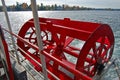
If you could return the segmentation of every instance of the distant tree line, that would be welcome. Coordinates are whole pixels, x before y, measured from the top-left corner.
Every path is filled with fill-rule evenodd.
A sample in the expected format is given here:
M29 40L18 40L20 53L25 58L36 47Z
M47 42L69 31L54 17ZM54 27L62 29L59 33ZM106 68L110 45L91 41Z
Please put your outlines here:
M93 8L82 7L84 6L81 7L79 6L70 6L65 4L61 5L53 4L55 5L45 5L42 3L39 5L37 5L38 10L89 10ZM31 4L29 5L26 3L22 3L16 2L16 5L13 5L7 6L7 10L10 11L31 11ZM0 7L0 11L2 11L3 10L1 5Z
M82 6L81 7L79 6L70 6L66 4L60 5L55 4L53 5L45 5L42 3L39 5L37 5L38 10L52 10L50 11L55 10L119 10L120 12L120 9L116 9L106 8L90 8ZM7 10L10 11L31 11L31 4L29 5L26 3L22 3L16 2L16 4L14 5L7 6ZM3 9L1 5L0 7L0 11L3 11Z

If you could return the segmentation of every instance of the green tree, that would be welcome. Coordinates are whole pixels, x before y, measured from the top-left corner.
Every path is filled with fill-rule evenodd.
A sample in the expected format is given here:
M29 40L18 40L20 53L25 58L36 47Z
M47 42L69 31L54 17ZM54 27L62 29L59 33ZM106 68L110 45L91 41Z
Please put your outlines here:
M3 10L1 5L0 7L0 11L2 11Z
M41 3L41 5L40 10L44 10L45 9L43 3Z
M16 2L16 9L17 11L21 11L21 4L18 2Z
M23 3L21 4L22 10L26 11L24 10L28 10L28 4L27 3Z

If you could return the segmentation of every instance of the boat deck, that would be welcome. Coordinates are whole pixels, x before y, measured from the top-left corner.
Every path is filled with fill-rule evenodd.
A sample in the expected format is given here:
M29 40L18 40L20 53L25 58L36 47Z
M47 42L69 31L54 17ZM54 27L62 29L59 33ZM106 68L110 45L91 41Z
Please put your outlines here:
M107 80L108 76L111 80L113 79L116 80L120 80L120 58L114 58L116 59L111 59L111 62L110 60L107 66L106 66L104 70L100 76L96 76L95 75L94 80ZM19 56L21 56L20 61L21 64L16 63L15 66L18 72L22 72L23 71L24 72L25 71L27 76L27 80L44 80L43 76L41 72L37 72L27 59L24 58L24 55L23 57L20 53ZM11 60L12 58L13 63L16 62L16 57L13 55L11 55ZM14 54L14 51L12 50L9 52L12 54ZM113 75L115 76L110 76Z

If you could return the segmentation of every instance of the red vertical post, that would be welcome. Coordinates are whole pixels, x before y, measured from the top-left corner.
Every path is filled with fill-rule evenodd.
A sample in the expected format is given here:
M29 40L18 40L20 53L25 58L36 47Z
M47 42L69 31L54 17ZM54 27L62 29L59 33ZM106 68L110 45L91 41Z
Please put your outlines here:
M3 54L6 56L4 56L6 59L6 63L8 70L9 78L10 80L14 80L14 75L12 69L11 62L10 61L10 57L8 49L8 46L5 40L2 30L1 25L0 27L0 37L2 41L2 44L4 52Z

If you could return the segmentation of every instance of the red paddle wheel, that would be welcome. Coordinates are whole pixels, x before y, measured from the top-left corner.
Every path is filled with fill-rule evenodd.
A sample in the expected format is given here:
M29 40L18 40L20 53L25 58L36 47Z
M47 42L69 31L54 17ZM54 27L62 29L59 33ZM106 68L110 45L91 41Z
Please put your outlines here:
M58 76L61 80L87 80L87 77L85 76L93 77L93 76L101 73L107 63L111 58L114 46L114 37L111 28L106 24L97 23L85 22L71 20L67 18L63 19L65 20L60 19L40 18L40 23L39 21L41 32L40 36L41 36L43 43L43 50L41 53L46 56L46 61L47 69L51 71L54 75ZM27 59L29 60L32 65L33 63L33 65L37 71L41 71L41 66L40 66L28 56L24 53L25 52L31 56L36 60L41 63L39 56L38 50L36 50L27 45L18 39L17 41L17 45L18 43L20 53ZM35 31L34 23L33 19L31 19L24 24L20 30L18 35L27 41L31 43L36 46L37 46L36 32ZM48 77L52 80L55 79L49 74L48 73ZM84 74L83 75L83 76L79 76L76 72ZM24 52L22 50L23 48Z

